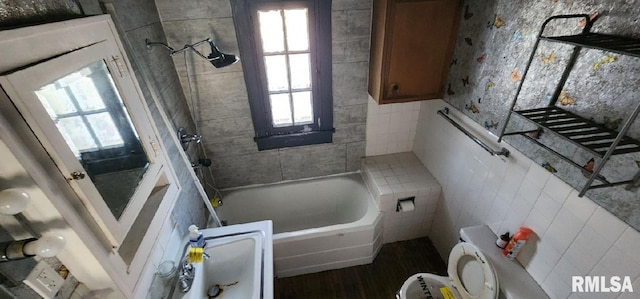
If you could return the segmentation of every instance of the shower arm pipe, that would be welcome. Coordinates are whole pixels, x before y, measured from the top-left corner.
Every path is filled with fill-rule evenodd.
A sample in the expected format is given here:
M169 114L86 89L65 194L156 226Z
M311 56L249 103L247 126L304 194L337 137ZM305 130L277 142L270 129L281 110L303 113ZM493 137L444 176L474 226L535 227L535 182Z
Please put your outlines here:
M212 42L211 38L207 38L207 39L197 42L193 44L186 44L182 49L176 50L173 48L164 43L160 42L153 42L148 39L145 40L147 48L149 49L153 46L159 45L171 51L170 56L173 56L184 52L189 49L194 51L196 54L205 59L209 61L212 60L202 54L197 50L194 48L197 46L204 43L208 43Z

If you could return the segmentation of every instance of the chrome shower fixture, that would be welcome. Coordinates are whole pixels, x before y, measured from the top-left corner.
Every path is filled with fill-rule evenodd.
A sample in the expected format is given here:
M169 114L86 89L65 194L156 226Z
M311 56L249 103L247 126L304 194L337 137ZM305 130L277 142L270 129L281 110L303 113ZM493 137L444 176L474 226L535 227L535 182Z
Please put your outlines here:
M205 59L211 63L214 67L219 68L225 67L235 63L239 61L239 59L236 55L230 54L226 54L221 52L214 43L210 37L206 39L192 44L186 44L182 49L176 50L164 43L160 42L153 42L148 39L145 40L147 48L150 49L154 46L158 45L163 47L169 50L171 56L182 53L188 50L192 50L199 56ZM211 53L207 56L204 55L198 51L195 47L204 43L208 43L211 49Z
M182 149L186 151L190 142L194 142L199 143L201 142L202 136L197 134L189 134L185 133L185 129L183 128L179 128L177 132L177 134L178 138L181 143L182 147Z

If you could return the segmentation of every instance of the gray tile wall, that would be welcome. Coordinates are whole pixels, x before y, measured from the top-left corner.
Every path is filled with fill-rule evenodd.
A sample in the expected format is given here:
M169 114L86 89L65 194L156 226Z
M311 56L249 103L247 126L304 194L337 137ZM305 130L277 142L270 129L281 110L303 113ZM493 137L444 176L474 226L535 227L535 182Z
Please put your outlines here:
M207 153L213 161L213 172L219 188L273 182L339 173L359 169L359 160L365 153L365 130L367 103L367 84L372 0L332 0L332 29L334 120L335 133L333 143L259 152L253 139L254 133L241 63L222 69L215 69L206 60L187 54L192 91L197 100L198 122ZM200 1L185 3L168 0L156 0L168 42L172 47L180 48L185 44L211 37L223 52L238 54L238 44L232 17L230 0ZM190 97L184 56L176 56L173 60L178 71L186 96ZM202 51L208 53L208 49L203 46Z
M175 145L173 139L178 128L183 127L189 133L195 133L195 127L173 62L167 50L160 47L155 47L150 50L146 47L145 39L167 43L154 0L135 1L121 0L114 0L113 3L116 11L117 19L113 19L124 32L119 32L128 53L152 116L182 188L177 202L171 214L172 220L176 222L181 231L187 231L188 226L194 223L201 227L205 227L207 214L204 204L190 173L194 170L182 160L179 151L183 150ZM191 160L197 160L197 147L190 146ZM161 113L165 113L171 123L164 123ZM159 108L153 96L157 97ZM84 13L91 14L87 8Z

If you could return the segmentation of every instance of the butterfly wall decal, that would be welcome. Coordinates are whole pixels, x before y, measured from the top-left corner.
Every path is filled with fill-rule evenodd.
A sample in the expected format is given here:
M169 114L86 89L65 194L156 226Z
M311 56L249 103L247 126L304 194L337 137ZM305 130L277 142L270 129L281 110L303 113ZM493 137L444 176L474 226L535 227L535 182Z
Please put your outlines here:
M483 63L487 56L486 52L485 54L484 52L481 56L476 59L479 63Z
M617 56L611 54L601 58L591 66L593 71L597 71L600 68L605 64L610 63L612 63L617 60Z
M465 38L464 39L465 43L469 45L470 46L472 46L473 45L472 40L471 38L467 37Z
M598 18L599 14L598 12L594 12L596 13L592 13L589 17L589 22L591 22ZM587 23L587 20L585 19L583 19L578 22L578 27L585 27Z
M466 77L461 79L464 87L467 87L469 84L469 76L467 75Z
M450 64L450 67L457 64L457 58L453 58Z
M568 96L564 90L562 90L558 98L558 101L564 106L572 105L575 104L575 99L569 96Z
M472 102L469 102L471 103L465 105L465 109L468 111L470 111L475 114L479 113L480 112L477 106Z
M595 164L594 158L591 158L582 168L582 173L585 178L590 178L592 174ZM599 174L598 173L597 177L599 180L606 181L606 178L603 176Z
M540 139L544 133L544 131L543 129L539 129L528 133L528 136L535 139Z
M512 37L514 41L518 41L522 39L523 38L523 34L517 31L515 32L514 32Z
M505 21L499 16L496 14L494 17L493 26L496 28L500 28L505 25Z
M518 74L518 69L516 68L514 68L511 73L510 76L511 81L516 82L520 81L522 78L523 77Z
M492 128L497 129L499 125L499 122L495 122L492 120L489 121L491 122L485 121L484 123L484 127L488 130L490 130Z
M541 54L541 58L545 65L546 64L554 62L555 58L555 51L553 51L547 56L546 56L543 54Z
M464 19L466 20L470 19L474 14L469 11L469 5L467 5L465 6Z
M581 168L583 168L582 173L584 177L588 178L591 176L591 172L593 171L595 164L594 158L592 158Z
M450 95L455 95L455 92L452 90L451 83L448 84L447 94Z
M496 84L491 80L490 80L486 83L485 88L485 92L486 92L491 88L496 86Z

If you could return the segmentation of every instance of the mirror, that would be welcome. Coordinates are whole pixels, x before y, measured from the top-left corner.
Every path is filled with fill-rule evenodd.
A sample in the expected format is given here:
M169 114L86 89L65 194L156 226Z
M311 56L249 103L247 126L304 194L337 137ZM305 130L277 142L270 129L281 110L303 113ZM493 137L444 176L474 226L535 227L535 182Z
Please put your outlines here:
M149 164L146 154L132 123L128 112L120 96L105 62L100 60L65 76L36 90L35 94L71 150L82 166L116 219L120 218L144 174Z

